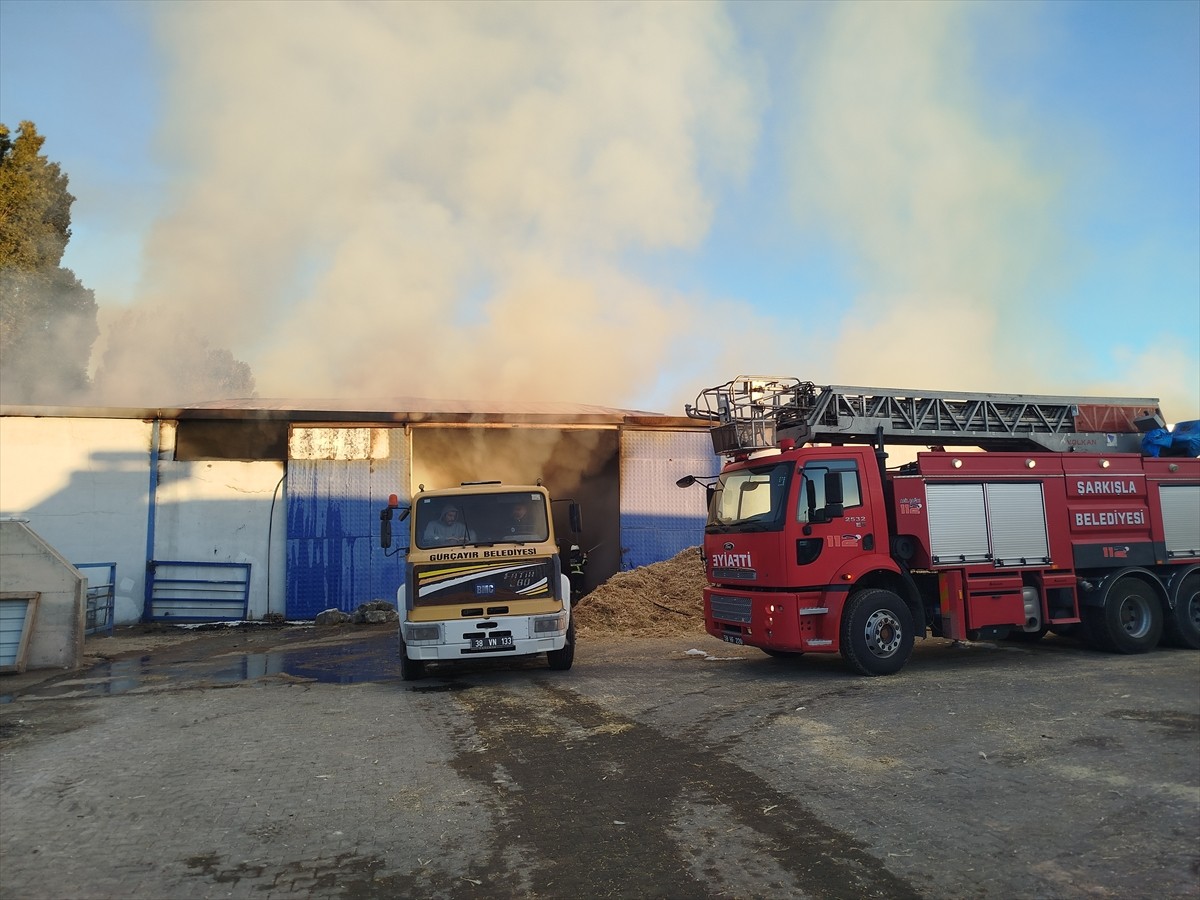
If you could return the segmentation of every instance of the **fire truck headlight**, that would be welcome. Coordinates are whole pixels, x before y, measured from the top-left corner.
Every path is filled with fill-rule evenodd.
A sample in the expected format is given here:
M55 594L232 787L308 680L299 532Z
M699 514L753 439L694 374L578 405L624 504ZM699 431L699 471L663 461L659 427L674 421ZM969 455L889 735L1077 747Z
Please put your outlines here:
M561 632L566 629L566 616L560 613L559 615L535 618L533 621L533 634L539 634Z
M406 624L404 627L404 635L406 643L411 643L435 641L440 641L441 637L441 626L438 624Z

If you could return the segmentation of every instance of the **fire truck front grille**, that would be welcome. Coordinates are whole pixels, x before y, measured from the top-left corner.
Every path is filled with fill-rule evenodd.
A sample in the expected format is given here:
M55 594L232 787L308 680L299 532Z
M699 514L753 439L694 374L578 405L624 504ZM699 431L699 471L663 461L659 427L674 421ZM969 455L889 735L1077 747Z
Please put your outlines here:
M718 620L748 625L751 621L751 601L747 598L733 597L724 595L712 594L710 598L710 605L713 618Z
M712 575L714 579L729 581L736 580L756 580L757 576L756 570L752 569L723 567L725 568L713 568Z

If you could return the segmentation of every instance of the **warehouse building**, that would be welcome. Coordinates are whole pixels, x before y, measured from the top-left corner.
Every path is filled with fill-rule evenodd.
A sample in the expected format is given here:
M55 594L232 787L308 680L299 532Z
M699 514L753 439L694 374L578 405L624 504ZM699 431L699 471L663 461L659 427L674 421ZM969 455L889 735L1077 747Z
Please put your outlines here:
M164 409L0 407L0 516L28 529L81 572L92 587L112 585L113 613L89 625L186 618L306 620L327 609L353 611L368 600L393 600L404 577L404 554L379 547L379 514L394 493L404 505L415 490L483 480L546 484L554 498L578 500L584 510L583 546L589 551L588 588L618 572L666 559L701 540L705 509L704 491L677 488L674 481L686 474L714 474L718 466L703 422L637 411L561 403L499 405L403 398L351 404L247 400ZM15 567L9 565L3 590L12 591ZM201 607L177 602L183 596L205 600Z

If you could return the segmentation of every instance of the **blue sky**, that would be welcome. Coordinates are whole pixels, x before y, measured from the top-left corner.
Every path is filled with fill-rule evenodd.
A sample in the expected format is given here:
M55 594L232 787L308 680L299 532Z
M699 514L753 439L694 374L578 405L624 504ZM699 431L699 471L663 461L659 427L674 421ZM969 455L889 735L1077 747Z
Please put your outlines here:
M126 310L150 311L166 333L197 333L252 363L261 396L526 396L677 412L703 388L741 374L787 375L823 383L1162 398L1168 420L1200 417L1200 2L577 4L551 14L543 4L137 3L0 0L0 122L34 121L77 196L66 263L97 295L108 342L131 335L117 317ZM149 352L127 382L176 390Z

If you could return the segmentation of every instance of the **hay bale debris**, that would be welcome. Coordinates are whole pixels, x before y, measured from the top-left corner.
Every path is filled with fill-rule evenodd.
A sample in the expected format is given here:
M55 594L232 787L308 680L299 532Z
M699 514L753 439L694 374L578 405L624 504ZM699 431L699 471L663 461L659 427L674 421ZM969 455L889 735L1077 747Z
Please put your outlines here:
M699 547L693 546L682 551L670 559L631 570L619 572L582 598L574 611L577 632L581 635L620 634L639 636L668 637L705 634L703 622L703 590L706 585L704 566Z

